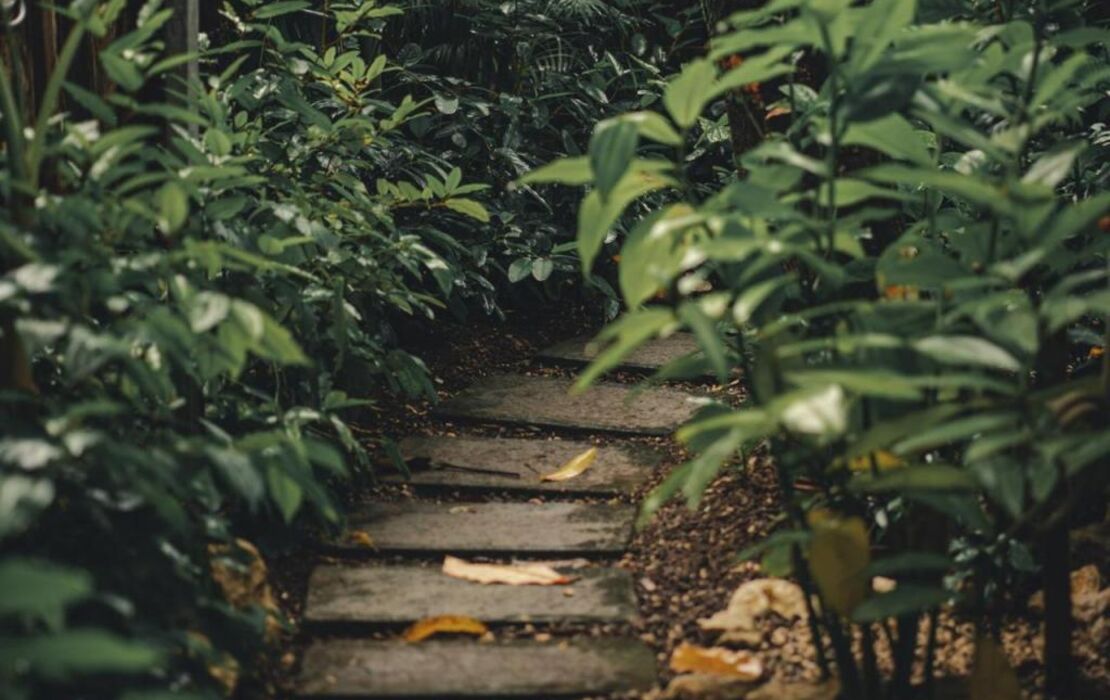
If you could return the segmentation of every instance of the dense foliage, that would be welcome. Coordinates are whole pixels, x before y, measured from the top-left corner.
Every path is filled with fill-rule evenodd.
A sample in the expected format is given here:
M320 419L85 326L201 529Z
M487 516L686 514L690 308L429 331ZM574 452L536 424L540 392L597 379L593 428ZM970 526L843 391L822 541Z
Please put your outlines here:
M649 338L686 328L696 334L703 354L662 370L664 377L710 368L723 380L738 370L750 393L743 409L711 406L678 434L697 456L673 474L645 505L648 513L679 491L694 505L716 472L742 452L764 444L774 460L788 508L780 529L752 552L773 574L791 572L821 600L812 617L817 639L825 637L848 698L906 697L916 658L931 663L933 638L918 650L918 626L949 602L980 631L973 697L1011 697L992 638L1002 611L1028 596L1030 578L1041 571L1047 596L1046 653L1048 691L1069 698L1068 528L1103 515L1110 450L1110 359L1104 354L1110 309L1106 229L1110 227L1107 30L1085 2L917 3L900 0L777 0L758 10L733 13L705 57L689 62L665 87L662 111L635 111L599 122L587 155L554 162L526 176L525 181L593 185L581 204L578 246L586 269L610 246L620 246L620 289L629 311L601 334L607 348L580 382L584 386ZM717 186L697 176L687 150L705 128L699 117L722 100L742 100L759 134ZM895 670L881 679L872 642L876 634L891 639ZM627 207L655 192L648 215L624 215ZM870 580L879 573L897 582L893 591L875 594ZM865 640L860 655L851 651L852 628Z
M498 313L501 305L526 299L512 283L528 280L542 300L577 291L572 227L552 222L559 205L528 189L504 194L505 185L533 165L584 143L611 101L623 107L661 83L643 36L627 54L602 49L603 42L636 34L623 15L603 37L585 31L594 16L571 3L500 10L478 2L468 20L504 52L477 43L472 56L505 55L505 62L468 64L450 52L451 35L430 30L454 19L453 8L403 7L361 1L200 3L206 19L197 72L187 70L194 56L169 54L164 36L174 19L168 3L76 0L65 6L0 2L4 32L0 86L4 158L0 178L0 394L0 697L162 697L206 697L228 693L250 680L260 646L284 625L267 589L255 544L294 542L304 528L335 529L343 519L335 483L368 470L375 447L350 425L360 408L385 395L436 398L425 366L401 342L406 328L451 314ZM25 63L44 47L39 17L54 17L60 45L47 66ZM601 281L591 294L615 298Z

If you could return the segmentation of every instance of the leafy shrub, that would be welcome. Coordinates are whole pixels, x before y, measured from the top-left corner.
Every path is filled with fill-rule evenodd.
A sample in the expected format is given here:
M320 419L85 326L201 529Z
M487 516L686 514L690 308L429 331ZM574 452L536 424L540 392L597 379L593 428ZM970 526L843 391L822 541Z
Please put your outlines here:
M382 385L399 393L435 398L421 360L398 348L394 326L400 317L431 317L449 304L471 305L494 290L473 254L454 235L488 219L480 184L464 181L462 170L416 159L404 177L387 176L391 152L408 141L404 127L428 107L412 97L384 100L379 78L392 69L384 56L364 56L360 46L394 10L369 3L333 2L325 13L326 47L316 48L286 32L307 2L224 3L220 40L203 52L201 80L182 84L176 70L188 57L164 55L161 33L172 14L158 3L79 2L62 11L70 24L55 70L35 105L25 101L19 63L0 67L0 108L4 120L3 213L0 217L0 419L5 427L0 442L0 688L2 697L110 697L147 698L142 689L172 688L204 698L235 686L239 671L278 628L278 613L265 588L258 551L240 537L293 524L335 528L343 519L331 484L369 466L367 452L346 422L352 412ZM97 90L68 79L89 37L111 89Z
M697 455L665 481L644 506L647 513L680 491L693 506L712 477L740 451L767 444L779 475L788 513L781 529L747 556L763 555L766 570L793 574L822 601L814 629L827 635L848 698L881 696L873 644L858 659L850 649L852 627L869 642L879 627L893 640L895 669L889 696L905 697L912 674L921 615L952 602L989 639L1005 606L1033 571L1042 570L1049 599L1046 636L1049 690L1068 698L1067 528L1104 504L1110 433L1102 420L1110 394L1110 365L1104 353L1109 309L1106 248L1107 177L1105 28L1086 24L1084 2L949 4L879 0L860 7L845 0L781 0L731 16L706 57L688 63L662 93L666 114L636 111L598 123L587 156L557 161L526 176L525 181L594 185L581 204L577 243L588 268L624 211L647 193L666 193L667 201L631 222L621 245L620 288L629 311L599 336L606 348L579 382L586 385L647 339L686 328L697 336L703 355L662 370L663 377L709 367L723 380L739 367L751 394L742 410L711 406L677 434ZM765 105L766 118L783 125L742 153L735 176L702 198L682 154L701 129L700 114L723 98L749 100L742 91L756 83L779 94ZM896 580L895 590L875 595L870 579L878 573Z

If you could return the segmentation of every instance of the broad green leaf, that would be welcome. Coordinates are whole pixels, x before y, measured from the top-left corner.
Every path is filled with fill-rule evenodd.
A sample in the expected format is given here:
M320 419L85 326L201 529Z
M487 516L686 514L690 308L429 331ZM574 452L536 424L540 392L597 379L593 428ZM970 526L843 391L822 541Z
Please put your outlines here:
M562 158L541 167L533 170L521 177L517 182L522 184L556 183L570 185L583 185L592 182L593 176L588 156Z
M157 193L158 219L158 224L163 233L169 235L177 232L186 222L189 212L188 196L182 187L176 182L171 180L165 183Z
M257 20L269 19L307 9L311 7L312 3L306 0L282 0L277 2L269 2L264 4L255 11L253 16Z
M93 591L91 575L82 570L59 566L50 562L19 558L12 558L0 561L0 590L3 594L0 598L0 617L15 616L44 620L50 628L59 628L64 620L64 611L67 606L88 597Z
M681 145L683 140L681 136L662 115L655 112L644 111L622 114L618 119L635 125L640 136L666 145L675 146Z
M663 101L672 118L680 128L687 129L694 125L713 93L713 86L717 72L712 62L706 59L699 59L685 65L678 76L669 81L664 91Z
M696 302L686 302L679 307L678 316L690 329L694 334L705 356L714 370L718 379L723 382L727 379L730 371L728 359L727 348L716 328L714 320L707 315Z
M486 208L478 201L467 198L452 198L444 201L444 206L454 211L465 215L482 223L488 223L490 220L490 215Z
M847 400L842 388L834 383L823 386L803 389L783 396L776 400L775 409L783 426L792 432L809 435L825 439L843 434L847 428L848 412Z
M278 508L286 523L291 522L301 508L304 494L303 488L286 474L283 469L277 466L271 466L267 472L267 481L271 499Z
M8 667L0 669L10 678L17 668L22 672L29 670L36 675L52 680L60 681L86 674L120 674L148 672L162 662L164 654L149 644L127 640L100 629L71 629L64 631L25 638L0 638L0 663Z
M693 215L693 210L685 204L676 204L650 215L637 224L630 233L621 249L621 259L619 271L619 283L626 305L630 308L637 308L661 291L669 288L683 269L692 234L688 229L700 225L700 218Z
M634 168L625 174L607 199L603 200L599 191L595 189L586 196L579 210L577 242L584 275L590 271L610 229L617 221L628 205L643 195L673 185L674 181L668 176Z
M507 270L508 278L511 283L515 283L519 282L527 277L531 274L533 266L533 262L531 258L520 258L512 262Z
M669 310L660 308L652 308L629 311L615 322L606 327L593 342L601 348L586 369L579 376L574 386L574 391L579 392L585 390L595 380L615 367L630 353L644 343L676 325L675 315Z
M916 351L942 364L963 365L974 365L1015 372L1020 370L1022 366L1009 352L989 341L975 336L938 335L919 339L911 344Z
M892 157L909 161L921 166L930 166L932 162L931 156L923 138L904 117L896 113L891 113L881 118L864 123L851 123L841 138L844 145L858 145L872 148Z
M549 258L540 258L533 261L531 272L534 279L541 282L546 281L551 275L554 269L554 262Z
M636 153L639 138L637 126L631 122L616 120L607 120L599 124L595 130L589 146L589 159L595 185L603 200L607 199L612 191L624 176Z
M892 399L911 400L920 399L921 389L901 374L887 370L827 370L817 369L786 372L785 379L801 387L824 386L835 384L855 393Z
M888 471L874 476L868 475L856 477L851 486L854 490L867 493L904 492L924 491L929 492L961 492L975 490L978 485L977 481L968 471L948 465L935 464L913 465L900 469Z

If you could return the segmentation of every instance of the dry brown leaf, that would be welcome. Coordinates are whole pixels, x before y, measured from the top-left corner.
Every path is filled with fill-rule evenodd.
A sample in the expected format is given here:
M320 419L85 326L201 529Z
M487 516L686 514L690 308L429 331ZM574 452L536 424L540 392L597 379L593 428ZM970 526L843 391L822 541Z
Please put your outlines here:
M479 636L486 635L489 631L486 625L480 621L471 617L455 615L443 615L423 619L410 626L403 634L404 640L410 643L417 643L437 634L450 633Z
M283 629L279 620L281 614L268 581L268 569L258 549L250 542L240 538L230 544L209 545L210 569L212 577L229 603L237 608L246 608L256 604L266 612L266 641L274 641Z
M448 555L444 560L442 571L445 575L484 584L527 585L560 585L572 583L577 577L564 575L547 565L534 563L528 564L505 565L473 563Z
M1021 700L1021 692L1018 680L1001 647L991 637L980 637L976 645L973 670L969 682L969 700Z
M376 546L372 537L368 532L361 530L355 530L348 533L348 540L354 544L367 548L374 549Z
M213 663L208 665L207 670L209 674L217 683L223 691L226 697L231 697L237 688L240 675L240 665L236 658L225 652L221 657L219 663Z
M660 700L740 700L747 698L753 687L753 683L742 679L701 673L689 673L675 676L660 694L648 696Z
M735 651L720 647L705 648L684 642L675 649L671 657L670 669L679 673L703 673L751 681L759 679L763 674L763 666L759 659L747 651Z
M706 619L699 620L699 625L704 629L725 631L721 640L754 645L761 641L762 633L757 626L757 620L772 611L786 619L805 618L807 614L803 591L798 585L786 580L777 578L765 578L746 582L738 587L731 597L727 608Z
M573 478L583 473L593 464L597 457L598 451L597 447L592 447L587 450L574 457L567 462L554 472L542 476L540 480L544 482L559 481L565 481Z

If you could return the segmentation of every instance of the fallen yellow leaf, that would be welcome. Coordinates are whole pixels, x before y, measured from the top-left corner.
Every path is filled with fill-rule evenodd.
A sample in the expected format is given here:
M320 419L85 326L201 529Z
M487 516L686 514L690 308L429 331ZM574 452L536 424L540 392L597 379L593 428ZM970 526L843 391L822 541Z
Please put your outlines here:
M843 517L824 509L815 509L806 516L813 532L809 548L809 565L823 600L836 612L847 617L868 596L870 583L864 571L870 563L870 550L868 533L864 521L858 517Z
M449 576L484 584L529 585L559 585L572 583L577 578L565 575L544 564L529 564L507 565L473 563L448 555L444 560L442 571Z
M486 625L480 621L471 617L454 615L443 615L423 619L415 623L406 630L403 636L404 640L410 643L416 643L437 634L448 633L467 634L477 636L485 635L489 630Z
M348 539L353 543L368 548L375 548L376 546L372 537L366 531L360 530L357 530L349 532Z
M976 645L973 669L969 682L969 700L1018 700L1022 697L1019 683L1002 649L992 638L985 636L979 638Z
M208 551L211 576L228 602L233 606L241 609L256 605L266 612L265 632L267 641L275 641L283 629L279 620L281 613L268 580L268 568L259 550L251 542L240 538L229 544L209 544Z
M721 647L706 648L684 642L674 650L670 662L671 670L679 673L686 672L704 673L750 681L758 680L763 674L763 666L759 659L747 651L734 651Z
M596 447L592 447L576 456L567 462L556 471L545 475L541 477L541 481L566 481L579 475L588 469L597 458L598 451Z

